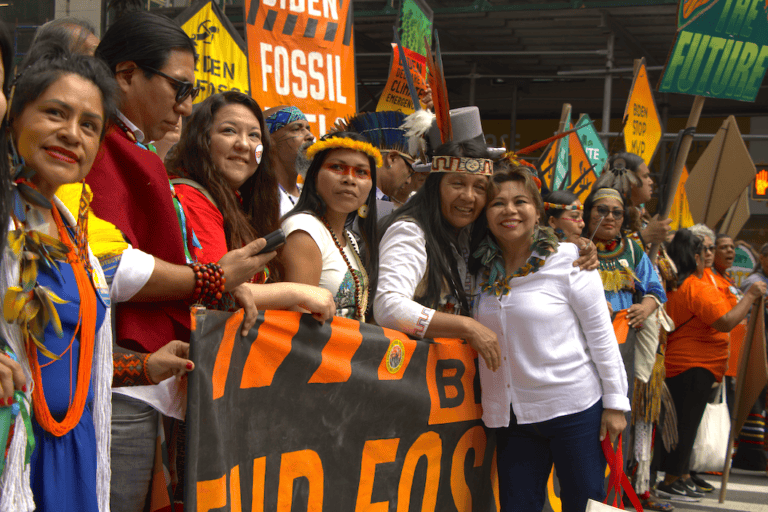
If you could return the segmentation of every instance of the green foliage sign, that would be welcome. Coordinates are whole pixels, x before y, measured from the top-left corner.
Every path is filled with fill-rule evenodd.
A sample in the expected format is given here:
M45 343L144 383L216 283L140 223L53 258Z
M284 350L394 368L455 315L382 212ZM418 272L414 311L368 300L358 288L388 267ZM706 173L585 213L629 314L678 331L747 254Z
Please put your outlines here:
M672 92L754 102L768 66L768 3L764 0L681 0L679 8L678 32L658 87L659 92Z
M431 45L431 37L433 22L433 12L424 0L402 0L399 23L400 29L400 36L403 47L416 52L422 55L426 55L424 40L425 36Z

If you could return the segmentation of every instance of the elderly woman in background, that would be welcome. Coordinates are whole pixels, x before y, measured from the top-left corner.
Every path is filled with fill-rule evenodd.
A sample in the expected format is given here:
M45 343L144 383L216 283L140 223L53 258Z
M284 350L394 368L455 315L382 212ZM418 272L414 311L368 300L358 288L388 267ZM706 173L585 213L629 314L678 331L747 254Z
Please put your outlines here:
M663 496L703 497L703 493L692 480L689 473L691 452L700 421L714 384L721 381L727 367L729 332L747 315L753 302L765 294L766 286L763 282L751 286L743 298L734 307L704 273L706 258L703 241L686 229L678 230L667 251L678 269L677 289L670 292L667 310L677 328L669 335L665 363L667 376L666 381L674 402L678 421L678 443L676 448L669 452L662 451L661 469L665 472L665 480L657 485L657 492Z
M501 510L542 510L547 478L554 463L559 478L564 511L583 511L589 499L601 501L605 497L604 482L605 460L600 444L607 434L614 439L626 426L625 412L629 410L626 376L605 302L597 298L602 294L602 284L596 271L581 272L571 264L578 254L576 245L559 242L550 228L538 226L543 210L540 194L529 172L522 167L513 167L507 171L496 173L490 181L486 211L489 233L474 255L481 267L480 294L476 300L475 319L492 330L498 337L502 356L499 370L494 373L480 365L482 390L483 420L488 427L496 429Z

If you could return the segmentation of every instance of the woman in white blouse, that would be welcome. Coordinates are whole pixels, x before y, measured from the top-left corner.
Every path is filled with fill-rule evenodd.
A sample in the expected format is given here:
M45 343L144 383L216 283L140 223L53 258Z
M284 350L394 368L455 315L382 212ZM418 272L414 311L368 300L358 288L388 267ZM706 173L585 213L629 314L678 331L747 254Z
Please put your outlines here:
M487 182L494 166L483 143L473 140L462 142L449 142L437 148L429 177L419 192L385 221L380 248L379 282L374 302L374 317L379 325L398 330L415 337L452 337L465 339L485 360L489 368L495 370L499 363L499 350L496 334L469 316L469 296L473 288L467 268L472 232L482 231L483 226L473 226L485 207Z
M489 372L480 364L484 423L496 431L501 510L542 510L548 476L554 463L558 474L564 511L584 511L588 499L603 501L605 460L600 443L608 433L614 439L626 426L625 411L629 410L626 375L604 298L600 276L596 271L581 271L571 265L578 252L576 245L558 242L551 229L538 226L543 204L537 187L529 173L521 167L511 167L494 175L489 184L486 217L490 234L473 255L481 265L479 295L475 302L474 318L497 334L501 350L501 366L497 372Z

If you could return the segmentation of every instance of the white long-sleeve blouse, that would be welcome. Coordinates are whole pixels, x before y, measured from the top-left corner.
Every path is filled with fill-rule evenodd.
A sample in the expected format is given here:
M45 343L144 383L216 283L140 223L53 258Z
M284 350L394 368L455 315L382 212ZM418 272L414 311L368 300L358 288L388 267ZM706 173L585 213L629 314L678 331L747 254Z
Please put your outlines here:
M605 301L602 283L598 271L580 271L572 262L579 256L575 244L561 243L557 252L549 256L545 264L536 272L510 280L510 293L499 297L491 293L483 293L476 300L475 318L498 335L503 363L495 373L488 370L485 364L479 364L482 390L483 419L486 425L493 428L509 426L511 405L519 424L534 423L586 410L602 398L604 408L628 411L630 407L626 374Z

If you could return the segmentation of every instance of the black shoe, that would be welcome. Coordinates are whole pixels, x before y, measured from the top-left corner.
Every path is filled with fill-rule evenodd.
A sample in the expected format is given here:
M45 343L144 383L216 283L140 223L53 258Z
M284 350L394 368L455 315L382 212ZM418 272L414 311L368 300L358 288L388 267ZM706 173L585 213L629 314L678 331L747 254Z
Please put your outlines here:
M704 492L702 492L698 489L696 484L691 480L693 479L689 478L681 483L688 492L688 496L691 497L701 498L704 497Z
M714 487L709 483L705 480L697 476L698 475L690 474L691 479L696 486L700 492L709 493L714 491Z
M679 479L670 484L666 484L663 482L657 483L656 492L660 497L670 499L681 499L685 501L691 501L700 499L704 494L696 492L696 495L692 494L691 491L684 486L682 481Z

